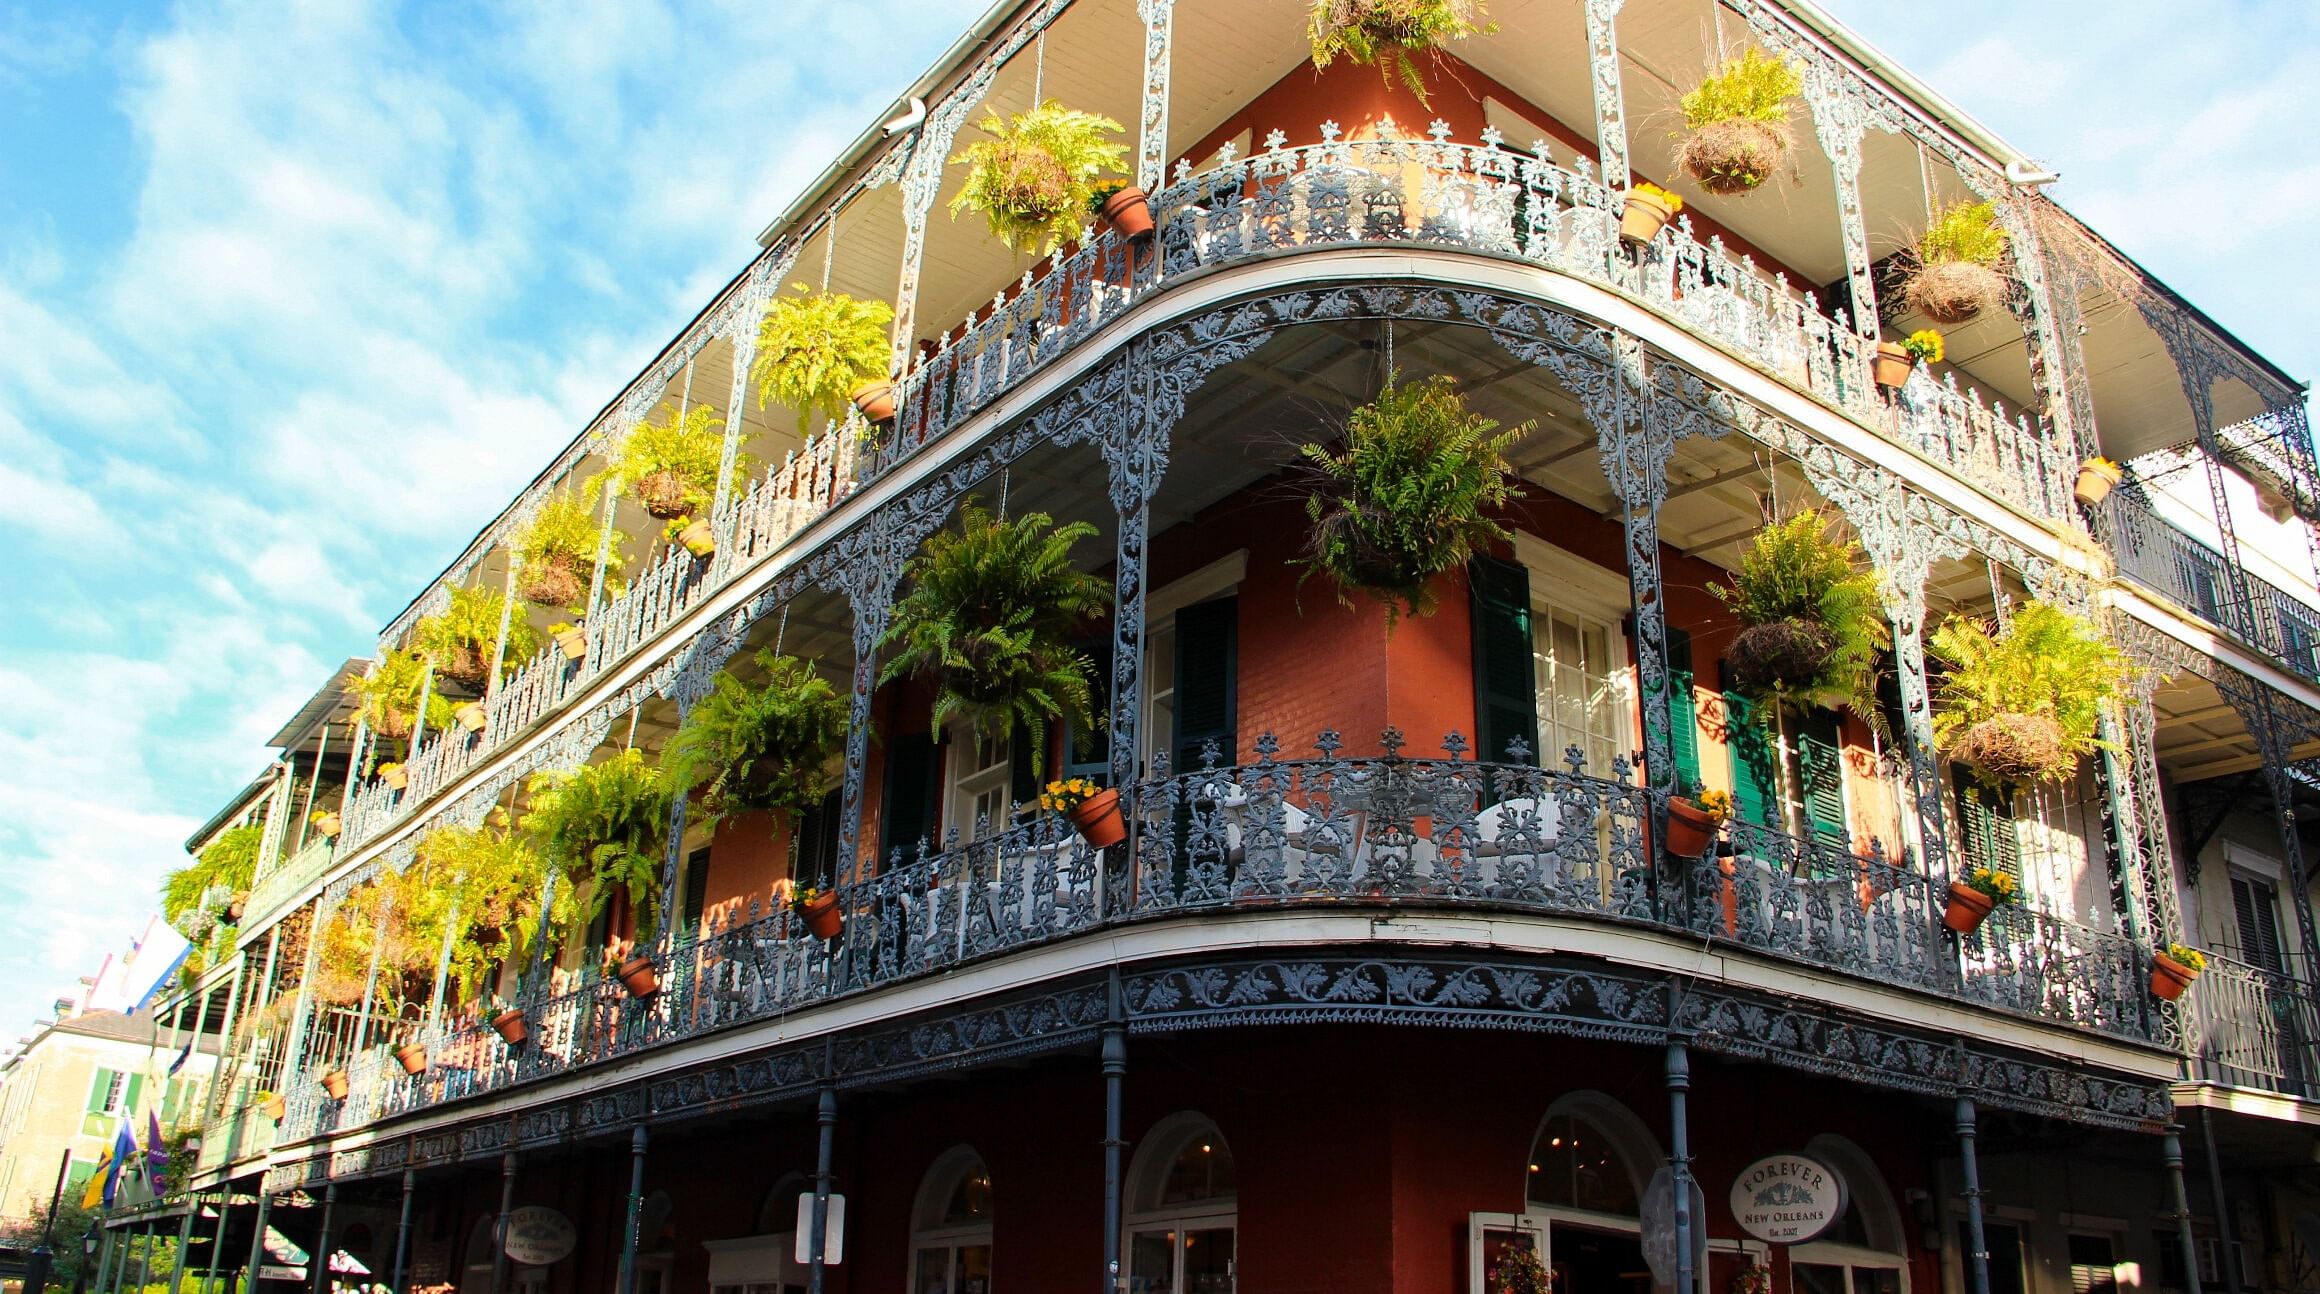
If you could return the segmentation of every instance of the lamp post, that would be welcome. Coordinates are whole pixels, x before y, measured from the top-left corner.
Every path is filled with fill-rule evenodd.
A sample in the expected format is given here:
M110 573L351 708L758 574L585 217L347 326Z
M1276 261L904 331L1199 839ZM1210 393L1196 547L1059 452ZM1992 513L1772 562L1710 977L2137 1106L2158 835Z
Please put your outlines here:
M96 1261L99 1245L99 1241L96 1227L92 1226L82 1234L81 1243L83 1260L76 1275L73 1294L86 1294L91 1269Z

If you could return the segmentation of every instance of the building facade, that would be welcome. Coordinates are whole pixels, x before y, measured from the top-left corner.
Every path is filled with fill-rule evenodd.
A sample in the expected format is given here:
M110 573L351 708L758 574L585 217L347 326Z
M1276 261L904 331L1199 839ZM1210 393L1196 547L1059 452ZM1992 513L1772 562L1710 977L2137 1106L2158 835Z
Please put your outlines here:
M126 1123L141 1148L148 1140L148 1111L166 1132L199 1125L209 1104L209 1088L217 1057L214 1036L207 1050L184 1051L191 1040L191 1028L173 1031L149 1011L132 1014L100 1010L71 1015L44 1025L0 1071L0 1222L27 1224L43 1215L57 1186L59 1165L66 1165L65 1187L77 1197Z
M1314 62L1304 5L1286 0L1030 0L998 4L763 237L761 254L284 731L236 946L174 1004L226 1048L191 1200L115 1217L112 1237L212 1231L208 1261L312 1280L251 1243L263 1228L408 1289L942 1292L1113 1286L1139 1291L1480 1290L1527 1247L1571 1294L1695 1285L1718 1294L2304 1289L2320 1251L2310 1180L2316 939L2297 809L2320 750L2319 488L2301 387L2051 202L2041 170L1805 3L1494 0L1491 28L1417 57L1426 94L1370 65ZM331 997L335 931L395 920L381 888L433 866L433 839L525 820L563 772L661 753L729 676L754 682L766 651L810 662L847 714L827 800L778 817L673 798L653 876L587 920L558 920L555 893L493 909L491 955L462 979L453 918L433 970L385 995L375 952L348 1007ZM968 510L1090 526L1072 561L1109 591L1081 643L1100 723L1003 742L936 720L935 687L886 668L914 557ZM1518 427L1504 541L1425 588L1426 615L1311 584L1299 454L1395 377L1449 377L1474 411ZM1980 790L1935 738L1926 636L1952 615L2001 621L2036 603L2092 622L2137 667L2076 776L2013 795ZM1739 624L1717 596L1766 520L1804 506L1841 520L1860 544L1891 645L1875 705L1765 707L1724 673ZM959 194L974 121L1051 100L1111 117L1155 230L1103 227L1022 255L936 210ZM753 389L765 312L800 282L892 305L893 414L770 409ZM1760 190L1721 194L1678 174L1666 126L1694 74L1752 48L1796 73L1793 147ZM1926 326L1900 280L1932 213L1980 201L2005 235L2005 301L1948 330L1944 355L1884 385L1877 350ZM714 490L671 527L598 473L695 409L721 426ZM1732 1207L1732 1182L1774 1155L1801 1156L1842 1186L1825 1228L1799 1244L1763 1239ZM463 599L499 592L505 612L468 690L430 656L401 732L364 703ZM576 500L599 531L570 613L514 606L538 518ZM1056 772L1118 790L1126 838L1101 848L1030 804ZM1703 861L1670 850L1669 803L1702 788L1731 794L1735 818ZM2015 879L2024 898L1962 936L1944 926L1952 881L1980 867ZM1685 198L1680 218L1646 238L1621 237L1628 199L1648 180ZM2208 968L2179 1002L2153 995L2154 952L2203 948ZM786 901L804 884L836 894L839 929L816 931ZM595 969L607 953L650 958L654 993ZM2082 463L2125 466L2107 498L2075 498Z

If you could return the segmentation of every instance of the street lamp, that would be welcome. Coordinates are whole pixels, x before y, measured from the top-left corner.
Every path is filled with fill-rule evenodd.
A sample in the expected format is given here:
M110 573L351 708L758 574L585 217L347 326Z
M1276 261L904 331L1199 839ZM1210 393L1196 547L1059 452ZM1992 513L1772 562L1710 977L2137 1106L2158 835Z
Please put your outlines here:
M83 1232L81 1243L83 1260L77 1273L74 1289L75 1294L86 1294L91 1269L94 1265L99 1247L98 1229L93 1225Z

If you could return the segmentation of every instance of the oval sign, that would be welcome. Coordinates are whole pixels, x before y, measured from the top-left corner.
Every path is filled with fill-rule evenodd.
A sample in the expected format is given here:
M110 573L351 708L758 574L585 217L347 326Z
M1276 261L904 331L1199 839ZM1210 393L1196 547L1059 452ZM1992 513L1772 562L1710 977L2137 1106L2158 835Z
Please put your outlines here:
M568 1256L576 1246L576 1231L572 1223L558 1211L544 1206L524 1206L510 1212L504 1248L508 1256L517 1262L537 1266L552 1264Z
M1729 1207L1740 1226L1753 1237L1772 1243L1795 1244L1812 1240L1836 1222L1845 1209L1842 1179L1826 1165L1800 1154L1777 1154L1760 1159L1743 1170L1733 1184Z

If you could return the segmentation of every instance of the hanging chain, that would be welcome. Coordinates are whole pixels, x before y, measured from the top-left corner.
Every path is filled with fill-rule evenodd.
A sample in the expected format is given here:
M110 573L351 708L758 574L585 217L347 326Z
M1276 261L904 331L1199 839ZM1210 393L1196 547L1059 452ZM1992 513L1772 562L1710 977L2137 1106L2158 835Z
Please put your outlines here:
M821 278L821 292L828 294L832 274L838 219L838 214L834 209L829 216L828 231L825 246L825 255Z
M788 603L784 602L777 626L777 634L774 650L776 657L781 656L786 633L786 625L789 613Z
M1035 65L1034 92L1032 98L1032 105L1035 110L1043 103L1044 56L1047 34L1044 28L1037 37L1035 45Z

